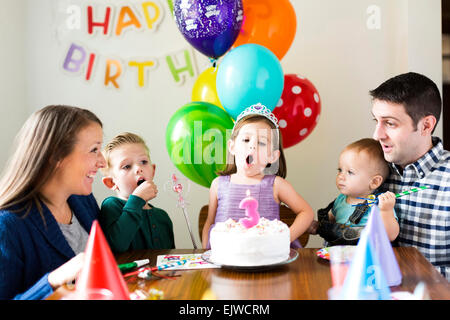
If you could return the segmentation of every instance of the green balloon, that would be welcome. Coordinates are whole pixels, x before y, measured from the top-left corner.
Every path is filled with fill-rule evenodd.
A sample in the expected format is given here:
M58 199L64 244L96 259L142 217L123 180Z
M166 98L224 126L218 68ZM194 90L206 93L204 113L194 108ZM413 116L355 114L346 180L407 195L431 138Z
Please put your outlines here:
M167 3L169 7L169 9L173 17L173 1L171 0L167 0Z
M192 102L183 106L173 114L167 126L166 133L166 146L171 160L178 169L181 172L188 178L196 183L209 188L212 182L217 176L216 172L223 170L226 167L227 141L231 135L231 131L233 127L233 122L227 112L211 103L203 102Z

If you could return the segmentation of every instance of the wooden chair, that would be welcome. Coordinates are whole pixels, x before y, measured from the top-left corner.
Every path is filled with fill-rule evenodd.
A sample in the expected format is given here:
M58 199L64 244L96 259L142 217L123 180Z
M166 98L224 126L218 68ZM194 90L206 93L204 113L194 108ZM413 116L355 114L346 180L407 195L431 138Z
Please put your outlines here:
M291 209L284 205L280 205L280 220L285 223L289 226L293 223L296 217L296 215ZM208 211L208 205L204 205L200 210L198 221L198 228L199 232L200 240L202 240L202 231L207 217ZM300 244L304 247L307 245L309 238L309 233L305 233L299 237Z

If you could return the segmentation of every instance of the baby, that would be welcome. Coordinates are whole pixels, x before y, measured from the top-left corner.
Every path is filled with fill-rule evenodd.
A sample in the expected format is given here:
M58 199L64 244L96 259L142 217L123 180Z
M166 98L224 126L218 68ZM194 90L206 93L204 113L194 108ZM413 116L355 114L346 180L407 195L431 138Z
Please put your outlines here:
M102 203L99 221L106 237L113 252L123 252L128 250L147 249L169 249L175 247L172 221L165 211L152 205L148 202L156 197L158 192L157 188L153 181L155 173L155 164L151 163L148 148L142 138L132 133L125 132L116 136L106 146L103 151L106 162L105 168L101 169L104 176L102 180L105 186L115 191L117 197L108 197Z
M357 243L361 231L366 224L372 207L361 198L368 198L375 193L389 175L389 167L384 158L382 149L379 143L375 139L365 138L352 143L345 148L340 155L336 181L336 185L341 193L327 208L318 211L318 221L313 221L309 229L310 234L318 233L331 245L353 245ZM395 240L399 232L399 227L394 210L395 200L395 194L391 192L386 192L378 195L378 205L383 222L390 241Z

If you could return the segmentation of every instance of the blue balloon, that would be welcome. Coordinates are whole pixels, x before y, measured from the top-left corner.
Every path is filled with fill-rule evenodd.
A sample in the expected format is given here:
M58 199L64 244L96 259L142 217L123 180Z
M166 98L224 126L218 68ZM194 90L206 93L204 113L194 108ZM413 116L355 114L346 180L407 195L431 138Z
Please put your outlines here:
M222 62L219 66L216 81L216 87L218 96L222 105L234 120L243 110L249 106L257 103L261 103L271 110L275 108L282 94L284 85L284 74L280 63L278 59L270 50L263 46L256 44L244 44L233 49L225 55Z

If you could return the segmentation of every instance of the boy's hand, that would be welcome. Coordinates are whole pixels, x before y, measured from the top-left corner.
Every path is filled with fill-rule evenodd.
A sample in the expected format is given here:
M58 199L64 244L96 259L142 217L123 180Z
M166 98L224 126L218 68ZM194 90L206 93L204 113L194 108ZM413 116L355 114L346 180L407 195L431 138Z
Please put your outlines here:
M153 199L157 196L158 191L157 186L152 182L154 181L144 181L136 188L132 194L141 198L146 201Z
M392 210L394 207L396 200L395 194L389 191L388 192L378 195L378 202L379 200L378 206L380 210Z

